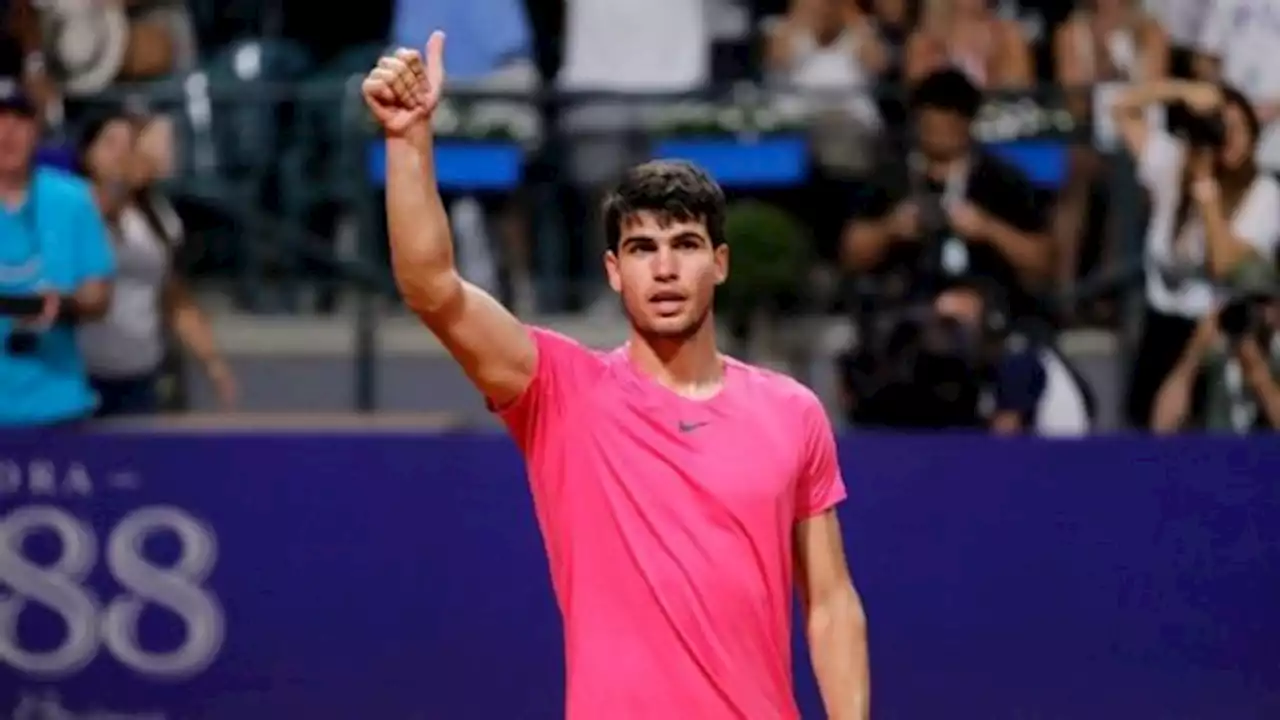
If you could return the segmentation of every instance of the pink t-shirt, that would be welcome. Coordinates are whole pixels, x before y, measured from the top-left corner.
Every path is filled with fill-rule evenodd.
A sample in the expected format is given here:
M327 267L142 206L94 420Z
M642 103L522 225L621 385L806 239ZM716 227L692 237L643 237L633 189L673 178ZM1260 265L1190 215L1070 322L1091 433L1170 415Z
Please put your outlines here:
M633 368L624 349L602 355L550 331L531 329L539 351L536 374L527 392L499 413L524 454L558 601L565 621L568 720L656 720L670 718L769 720L798 718L791 673L792 533L795 523L829 509L846 497L830 424L816 396L789 377L728 360L722 390L710 400L696 401L678 396Z

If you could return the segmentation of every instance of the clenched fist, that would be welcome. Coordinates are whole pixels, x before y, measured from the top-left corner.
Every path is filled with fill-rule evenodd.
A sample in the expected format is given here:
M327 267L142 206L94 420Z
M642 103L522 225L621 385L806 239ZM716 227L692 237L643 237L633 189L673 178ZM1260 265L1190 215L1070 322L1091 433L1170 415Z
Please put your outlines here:
M387 56L382 57L363 81L362 93L367 104L388 136L399 137L416 128L426 129L433 113L440 101L444 80L443 54L444 34L438 31L431 35L425 50L426 60L418 51L402 48Z

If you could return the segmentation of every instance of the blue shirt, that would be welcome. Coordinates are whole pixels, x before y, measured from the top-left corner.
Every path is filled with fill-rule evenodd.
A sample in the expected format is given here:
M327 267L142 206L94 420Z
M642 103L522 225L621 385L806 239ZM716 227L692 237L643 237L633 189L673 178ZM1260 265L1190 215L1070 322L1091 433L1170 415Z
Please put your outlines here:
M446 34L445 53L445 71L451 80L478 81L513 60L532 58L532 38L524 4L519 0L396 0L391 38L396 46L422 50L433 30L441 30Z
M8 295L30 295L46 290L69 296L87 281L109 278L114 272L114 260L105 225L86 182L61 170L42 168L35 170L26 202L18 209L0 208L0 293ZM15 322L10 318L0 316L0 426L39 425L77 419L90 414L98 402L89 387L73 328L57 326L40 334L33 354L15 356L3 350Z

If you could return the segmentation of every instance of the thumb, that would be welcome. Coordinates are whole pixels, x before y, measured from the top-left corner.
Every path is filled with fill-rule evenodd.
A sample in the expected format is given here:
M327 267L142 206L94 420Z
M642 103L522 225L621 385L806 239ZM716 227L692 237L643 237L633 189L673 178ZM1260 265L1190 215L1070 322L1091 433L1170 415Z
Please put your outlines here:
M444 45L446 37L444 32L436 30L432 33L427 43L425 51L427 80L433 90L444 81Z

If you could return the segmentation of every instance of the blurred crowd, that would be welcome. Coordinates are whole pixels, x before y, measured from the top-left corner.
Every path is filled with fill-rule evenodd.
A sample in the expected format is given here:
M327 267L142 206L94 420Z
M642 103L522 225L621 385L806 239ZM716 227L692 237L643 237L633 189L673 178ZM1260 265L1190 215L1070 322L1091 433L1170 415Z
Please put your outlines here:
M853 341L837 361L842 409L853 425L924 428L957 427L1068 436L1089 432L1100 401L1057 343L1062 329L1092 325L1131 336L1124 415L1130 427L1168 432L1196 428L1236 433L1280 426L1280 318L1273 300L1280 218L1280 71L1267 56L1280 40L1280 0L441 0L374 0L337 23L296 0L4 0L7 32L0 55L0 287L0 424L76 421L88 415L149 413L182 401L165 387L187 357L197 362L227 408L236 403L236 381L184 280L184 206L162 189L209 168L244 185L264 179L276 207L305 206L298 214L323 253L341 258L345 209L315 199L312 179L333 171L336 141L301 151L236 124L205 160L196 129L209 113L201 83L263 77L303 89L310 80L358 74L389 46L421 47L434 28L448 33L446 63L453 88L529 99L492 105L527 148L525 183L506 192L447 192L464 272L520 312L571 310L606 315L619 311L595 277L601 239L595 200L623 167L650 156L654 126L680 95L763 96L783 117L803 119L808 171L788 188L731 188L743 240L767 259L755 262L735 244L735 268L776 263L776 243L804 244L804 272L774 308L847 317ZM992 98L1018 98L1064 117L1060 176L1050 183L978 138ZM329 312L338 300L339 271L308 259L299 269L321 282L312 309ZM179 79L182 102L159 107L146 88ZM567 247L551 268L540 251L549 226ZM552 302L536 289L551 274L571 289ZM326 98L311 130L336 113L341 94ZM297 105L277 136L311 116ZM751 239L763 227L776 228L773 238ZM756 286L732 298L769 295ZM286 116L267 104L270 123Z

